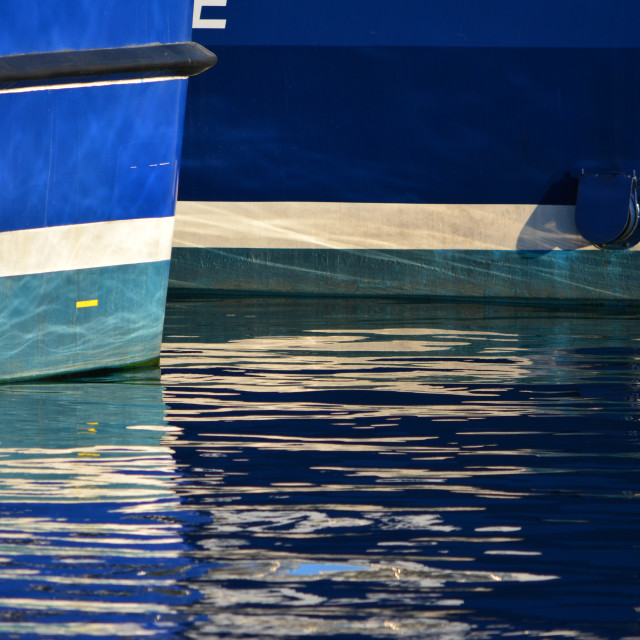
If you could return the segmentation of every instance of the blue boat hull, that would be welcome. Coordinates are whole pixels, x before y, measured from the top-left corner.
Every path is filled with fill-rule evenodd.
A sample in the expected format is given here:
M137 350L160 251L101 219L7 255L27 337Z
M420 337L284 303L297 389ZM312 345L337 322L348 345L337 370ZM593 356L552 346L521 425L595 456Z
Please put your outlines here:
M640 49L392 47L378 48L346 47L217 47L221 63L214 78L207 74L193 79L190 89L180 190L181 200L362 202L575 204L578 174L583 169L631 169L638 165L640 126L635 115L640 104L640 87L632 80L640 62Z
M240 249L189 249L175 248L171 270L173 288L212 290L225 294L244 292L256 294L362 296L399 296L476 298L480 297L493 300L532 299L542 302L575 303L637 300L640 259L638 252L524 251L455 250Z
M151 362L159 358L169 267L168 261L74 270L0 278L0 304L3 310L0 335L0 380L15 380ZM84 291L95 297L86 300Z
M494 295L493 274L507 264L532 264L520 251L554 250L543 258L551 274L589 271L593 287L585 289L579 279L550 287L526 268L511 268L511 283L496 289L514 297L545 298L552 289L561 298L638 298L638 288L616 270L590 271L596 262L574 225L555 225L555 237L524 244L516 239L531 232L528 220L536 212L548 217L556 208L575 207L580 171L631 171L639 167L640 126L635 115L640 107L640 88L633 79L640 60L640 48L627 27L640 21L640 9L631 2L523 2L458 0L445 6L433 0L318 2L231 0L203 9L193 38L215 49L221 61L216 74L193 79L187 106L172 284L222 290L343 294L339 283L346 279L352 292L375 290L384 294L460 295L460 263L469 282L463 288L480 295ZM396 214L389 206L420 206L432 241L399 242L388 236ZM324 203L342 204L343 241L309 228L308 221L324 215ZM501 206L529 207L514 224L513 243L503 243ZM349 258L340 252L369 251L369 272L344 267ZM283 219L272 203L301 203L299 220ZM434 208L455 224L439 242L440 222L431 215ZM224 254L229 248L242 258L228 278ZM391 250L399 263L374 260L375 251ZM288 264L305 265L282 276L282 255L289 249ZM261 269L251 269L253 250L262 249ZM416 251L420 252L420 286L415 288ZM477 250L485 251L486 266L478 270ZM468 216L468 206L495 213ZM401 274L403 261L414 265L396 278L386 272ZM201 233L198 241L192 232L197 218ZM262 245L253 239L264 231L268 236ZM364 205L368 205L369 220L359 217ZM614 259L634 266L636 258ZM455 251L455 262L448 263L449 251ZM429 264L438 264L436 278Z
M3 143L0 147L0 337L0 381L19 379L140 363L159 357L169 265L189 63L176 60L182 50L172 44L190 38L191 7L189 0L70 0L60 3L31 3L27 13L23 2L7 0L0 9L0 115Z

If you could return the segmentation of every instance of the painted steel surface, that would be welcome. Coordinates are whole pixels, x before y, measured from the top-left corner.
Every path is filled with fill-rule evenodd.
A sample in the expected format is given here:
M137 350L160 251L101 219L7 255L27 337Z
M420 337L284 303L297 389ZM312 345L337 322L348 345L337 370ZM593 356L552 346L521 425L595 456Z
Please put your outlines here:
M605 48L417 47L220 47L215 48L221 60L216 73L194 78L190 87L180 192L180 200L387 202L505 204L574 204L580 170L632 170L637 163L640 129L635 113L640 102L640 87L631 80L640 62L640 49Z
M41 0L2 0L0 31L0 55L12 55L24 53L117 47L157 43L183 42L190 39L192 11L188 0L58 0L54 3Z
M638 299L637 273L640 268L640 252L455 250L331 249L256 249L174 248L171 269L172 286L176 288L211 289L224 293L250 292L256 294L277 292L283 295L401 296L507 299L528 298L543 302L570 303Z
M0 201L0 229L4 231L126 219L171 216L174 209L186 80L167 81L0 94L0 120L5 130L5 142L0 149L0 188L4 196Z
M73 269L57 272L0 278L0 303L4 312L1 319L0 341L2 357L0 361L0 381L12 380L149 362L158 358L163 324L169 261L165 261L88 269Z
M638 40L629 25L634 24L640 11L633 0L615 0L605 5L592 0L518 0L517 4L509 0L453 0L445 4L432 0L397 0L393 3L383 0L307 0L303 3L292 0L196 0L194 17L195 39L219 45L262 46L287 45L334 47L344 46L517 47L629 47L638 48Z
M455 1L444 5L434 0L363 1L313 0L302 3L291 0L198 0L194 20L194 40L216 50L220 60L216 73L193 78L188 99L179 200L189 203L224 204L224 214L203 225L199 242L178 232L173 281L179 282L197 258L187 258L187 246L209 250L206 263L224 271L223 261L213 258L221 247L246 249L245 235L259 237L264 228L254 222L242 232L245 208L255 206L272 213L272 202L299 203L302 227L312 204L334 203L353 206L352 212L370 206L370 221L358 217L364 238L376 238L373 248L401 250L403 245L389 247L388 236L375 231L395 224L391 211L380 226L380 210L389 204L443 207L443 223L425 216L423 233L438 239L443 224L456 243L419 245L415 249L468 251L477 248L473 235L482 236L482 249L520 251L520 245L504 246L500 212L509 207L574 209L580 171L631 171L638 168L640 87L632 80L640 60L640 46L629 26L640 21L640 6L626 0L603 4L594 0ZM535 277L514 270L513 296L546 297ZM456 295L456 265L435 254L432 259L452 278L451 288L440 278L428 289ZM567 234L563 217L548 243L560 251L573 249L575 227ZM613 292L620 288L618 273L605 270L594 274L597 290ZM251 289L281 293L280 279L265 269ZM221 282L218 273L193 275L199 287L208 277L211 288L235 290L238 279ZM222 244L211 230L223 221L239 230ZM495 207L496 214L469 221L468 208ZM566 262L594 259L549 255L561 273ZM321 282L326 256L319 263L303 260ZM483 291L483 273L468 267L477 291ZM279 225L277 214L259 219L268 227ZM324 236L310 234L309 245L321 246ZM525 219L514 237L532 232ZM345 218L346 238L352 238L351 223ZM360 248L344 239L344 250ZM637 299L635 286L623 294ZM342 293L331 285L321 293ZM299 249L295 241L279 248ZM319 289L315 285L303 289L309 294ZM394 295L408 288L387 290ZM337 273L339 261L330 266Z
M19 76L11 79L18 85L0 87L0 118L4 142L0 150L0 248L0 300L2 315L0 381L132 364L158 358L163 321L186 92L185 73L136 75L133 69L126 79L107 74L94 81L76 83L73 77L50 86L55 76L21 87ZM57 3L6 1L0 9L0 57L0 66L15 69L16 54L66 51L65 57L83 58L77 51L187 41L190 34L191 6L188 0L63 0ZM100 53L89 57L94 63Z

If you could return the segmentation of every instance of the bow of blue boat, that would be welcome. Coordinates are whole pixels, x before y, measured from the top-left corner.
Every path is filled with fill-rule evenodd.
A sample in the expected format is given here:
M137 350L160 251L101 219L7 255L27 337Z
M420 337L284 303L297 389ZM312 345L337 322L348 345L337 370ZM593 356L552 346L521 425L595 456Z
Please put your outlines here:
M31 2L27 11L23 2L7 0L0 9L0 121L4 130L0 150L0 322L0 380L4 381L140 363L158 358L163 323L182 136L187 77L215 63L215 57L191 41L191 2L155 0L80 0L70 3Z

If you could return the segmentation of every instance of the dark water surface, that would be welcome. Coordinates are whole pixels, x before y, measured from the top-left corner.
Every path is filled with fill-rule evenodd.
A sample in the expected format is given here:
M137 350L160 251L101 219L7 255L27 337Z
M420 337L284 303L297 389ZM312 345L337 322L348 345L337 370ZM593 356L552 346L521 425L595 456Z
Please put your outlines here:
M161 368L86 378L0 386L0 638L139 638L442 638L448 640L506 638L640 638L640 310L560 308L408 302L281 299L174 299L169 302Z

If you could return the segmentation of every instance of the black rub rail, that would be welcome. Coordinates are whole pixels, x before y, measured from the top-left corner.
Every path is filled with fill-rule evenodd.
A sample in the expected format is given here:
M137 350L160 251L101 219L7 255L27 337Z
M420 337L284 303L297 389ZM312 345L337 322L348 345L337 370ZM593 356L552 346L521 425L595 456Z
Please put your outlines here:
M198 74L215 65L218 58L205 47L193 42L168 44L155 44L101 49L75 50L0 56L0 84L2 89L11 86L55 85L73 81L82 82L104 79L113 79L169 77L188 77Z

